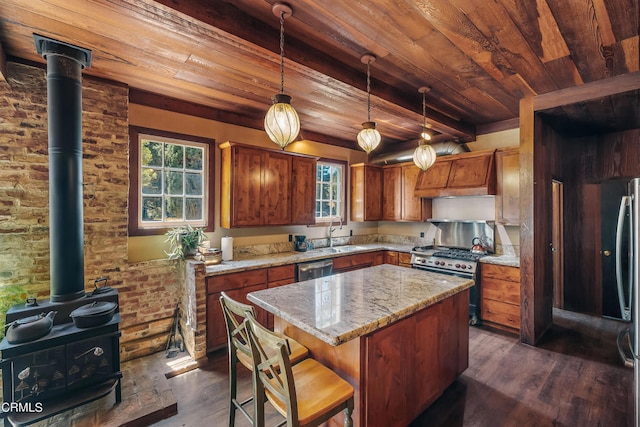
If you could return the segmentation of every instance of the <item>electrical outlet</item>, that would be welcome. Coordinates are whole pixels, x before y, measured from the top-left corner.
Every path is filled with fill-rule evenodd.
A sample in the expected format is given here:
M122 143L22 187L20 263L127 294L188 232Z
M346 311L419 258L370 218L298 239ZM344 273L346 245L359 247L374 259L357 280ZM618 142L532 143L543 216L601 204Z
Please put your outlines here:
M420 232L420 237L423 238L424 238L425 234L424 232Z
M291 242L292 240L292 234L289 234L288 237L288 241Z
M353 230L350 230L350 236L353 236Z

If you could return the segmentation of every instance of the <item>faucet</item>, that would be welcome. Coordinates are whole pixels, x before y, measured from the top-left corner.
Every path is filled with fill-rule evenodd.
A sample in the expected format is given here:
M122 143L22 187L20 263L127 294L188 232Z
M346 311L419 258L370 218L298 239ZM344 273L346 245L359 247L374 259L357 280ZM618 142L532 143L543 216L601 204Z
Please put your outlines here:
M329 247L333 247L333 233L336 229L333 226L333 222L336 218L332 216L331 218L330 216L329 229ZM343 226L342 218L338 216L339 222L339 229L341 230Z

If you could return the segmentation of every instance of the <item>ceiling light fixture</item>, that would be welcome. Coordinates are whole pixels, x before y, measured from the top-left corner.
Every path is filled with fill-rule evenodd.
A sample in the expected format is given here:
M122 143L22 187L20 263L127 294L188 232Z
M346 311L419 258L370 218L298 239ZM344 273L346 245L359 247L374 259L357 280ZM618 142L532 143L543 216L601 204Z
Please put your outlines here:
M418 91L422 94L423 127L418 146L414 152L413 157L414 162L421 170L426 171L434 164L437 156L435 151L428 141L431 140L431 136L426 127L426 103L425 99L426 93L430 91L430 87L420 87Z
M357 138L359 146L368 154L376 148L380 144L381 136L375 127L376 123L371 121L370 116L371 109L370 102L370 63L375 62L376 58L375 55L369 53L363 55L361 58L361 62L367 64L367 121L362 124L363 129L358 133Z
M284 149L289 143L293 142L298 135L300 130L300 121L297 113L290 103L292 97L284 93L284 19L292 15L292 9L287 3L275 3L272 8L273 13L280 18L280 92L272 97L273 104L266 113L264 124L265 130L271 140Z

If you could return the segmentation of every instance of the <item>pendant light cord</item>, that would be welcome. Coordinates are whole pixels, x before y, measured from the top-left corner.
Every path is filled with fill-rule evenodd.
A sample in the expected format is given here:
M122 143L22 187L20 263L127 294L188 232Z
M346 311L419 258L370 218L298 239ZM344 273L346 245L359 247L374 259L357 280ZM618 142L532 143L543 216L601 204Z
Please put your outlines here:
M425 92L423 92L422 95L422 105L423 123L423 132L425 131L426 127L426 111L425 96Z
M280 93L284 95L284 26L285 14L283 10L280 15L280 49L281 55L280 68L281 80Z
M367 111L367 121L371 121L370 116L371 109L370 100L370 60L368 60L367 63L367 106L368 104Z

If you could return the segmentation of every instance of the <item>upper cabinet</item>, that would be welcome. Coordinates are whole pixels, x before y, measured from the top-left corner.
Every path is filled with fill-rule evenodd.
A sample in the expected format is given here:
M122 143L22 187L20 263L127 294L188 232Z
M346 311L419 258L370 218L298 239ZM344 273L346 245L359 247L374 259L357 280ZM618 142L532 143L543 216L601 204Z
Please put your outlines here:
M496 212L496 222L505 225L519 225L519 173L520 169L519 164L519 150L516 146L515 148L501 149L496 152L496 173L497 179Z
M421 171L417 179L415 190L415 196L429 198L448 196L468 196L491 195L496 194L496 182L494 154L496 150L484 150L455 155L439 157L431 168L426 171Z
M382 199L383 177L382 167L374 165L361 163L351 165L351 177L350 184L351 202L350 217L352 221L377 221L382 219Z
M275 225L312 224L315 220L315 177L316 159L306 156L297 155L280 151L266 149L230 142L225 142L219 146L221 150L221 227L228 228Z
M383 190L382 197L383 203L382 220L389 221L423 221L431 216L431 201L415 196L415 190L416 184L421 170L412 162L387 166L383 167Z

